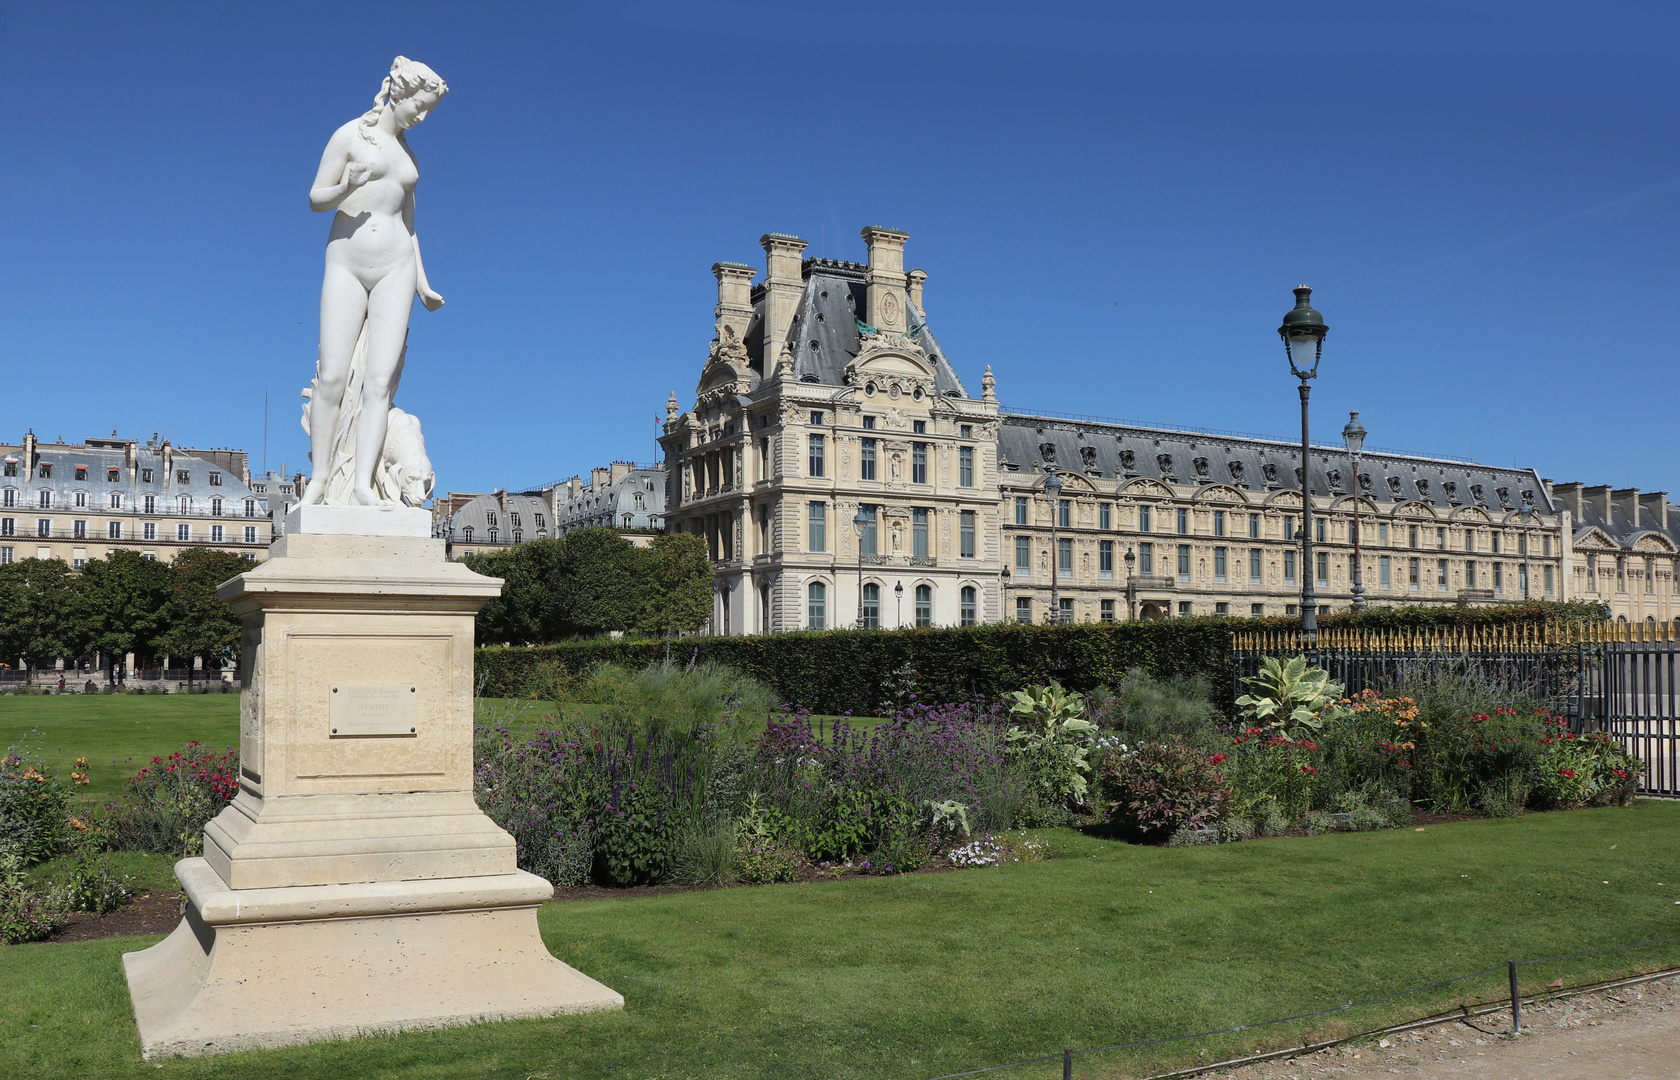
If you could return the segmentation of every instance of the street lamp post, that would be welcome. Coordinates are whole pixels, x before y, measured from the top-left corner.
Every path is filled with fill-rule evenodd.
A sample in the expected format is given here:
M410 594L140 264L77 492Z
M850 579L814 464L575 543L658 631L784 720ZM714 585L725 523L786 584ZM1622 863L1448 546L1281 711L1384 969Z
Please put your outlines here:
M1059 511L1059 500L1062 484L1056 471L1052 466L1044 483L1044 489L1051 512L1051 588L1050 605L1053 623L1060 624L1059 589L1059 544L1058 539Z
M894 589L896 609L895 620L895 628L902 628L902 598L905 591L901 580L895 584Z
M1523 560L1523 599L1527 602L1530 598L1530 581L1532 574L1530 561L1532 544L1530 529L1534 516L1533 503L1525 498L1518 516L1523 528L1522 538Z
M1285 345L1292 374L1299 379L1299 393L1301 404L1301 489L1303 500L1303 585L1300 604L1304 644L1310 650L1315 650L1317 633L1315 581L1316 568L1313 558L1312 510L1310 472L1309 417L1310 380L1316 378L1324 338L1328 329L1321 314L1310 306L1311 289L1303 285L1295 288L1296 306L1285 315L1278 331Z
M1359 411L1350 411L1350 421L1344 427L1342 434L1352 462L1353 474L1354 507L1353 528L1354 558L1351 590L1353 595L1352 606L1355 612L1364 610L1366 602L1362 573L1360 510L1361 486L1359 476L1359 462L1363 444L1367 434L1359 420Z
M857 569L858 595L856 628L860 629L864 628L863 575L863 533L870 520L870 516L866 512L861 502L853 519L854 527L854 538L857 549Z
M1136 607L1136 597L1134 571L1136 557L1133 549L1128 546L1124 559L1127 569L1127 578L1126 593L1128 604L1128 619L1135 622L1137 616Z

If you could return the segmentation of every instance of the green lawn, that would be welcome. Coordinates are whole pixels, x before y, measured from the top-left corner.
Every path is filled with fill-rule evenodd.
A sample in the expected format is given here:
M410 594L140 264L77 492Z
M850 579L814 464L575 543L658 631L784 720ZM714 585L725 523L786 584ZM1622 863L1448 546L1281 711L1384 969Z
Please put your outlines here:
M76 757L87 757L92 765L91 782L84 792L101 796L121 792L123 782L156 755L168 754L195 738L217 750L238 744L239 697L235 694L187 695L0 695L0 747L26 747L39 751L59 774L67 774Z
M546 905L540 919L554 954L626 994L623 1014L526 1021L150 1066L140 1062L118 957L156 938L0 949L0 1075L40 1077L535 1078L924 1078L1058 1051L1226 1027L1373 996L1502 962L1680 934L1680 804L1645 801L1631 809L1590 810L1384 832L1177 849L1131 847L1057 831L1064 858L998 869ZM1077 1058L1078 1076L1134 1075L1165 1063L1283 1044L1309 1029L1300 1024L1142 1051ZM1680 964L1680 941L1653 948L1525 967L1528 987ZM1476 982L1334 1017L1313 1031L1346 1031L1502 993L1501 971ZM1050 1080L1058 1063L999 1073L1006 1080Z

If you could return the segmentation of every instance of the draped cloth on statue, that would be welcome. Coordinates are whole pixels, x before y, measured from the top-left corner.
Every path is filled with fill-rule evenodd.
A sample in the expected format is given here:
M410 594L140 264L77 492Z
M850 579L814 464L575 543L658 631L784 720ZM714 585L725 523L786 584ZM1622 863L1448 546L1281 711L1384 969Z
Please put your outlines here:
M373 472L373 488L382 500L388 504L416 506L431 494L432 475L420 436L418 420L394 406L389 412L386 439ZM324 463L312 462L312 468L325 471L328 478L323 502L328 505L347 505L352 502L359 424L361 418L366 367L367 329L365 322L355 344L334 429L329 460ZM301 423L306 434L310 434L310 403L320 390L319 369L309 388L302 390L304 401ZM393 376L391 393L394 398L406 358L406 339Z

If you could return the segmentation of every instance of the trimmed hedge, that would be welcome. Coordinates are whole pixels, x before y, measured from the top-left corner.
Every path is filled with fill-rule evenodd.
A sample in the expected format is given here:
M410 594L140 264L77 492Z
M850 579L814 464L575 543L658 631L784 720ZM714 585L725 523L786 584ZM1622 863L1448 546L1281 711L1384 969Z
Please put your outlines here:
M1321 611L1318 618L1319 628L1408 629L1435 627L1491 627L1530 623L1573 625L1602 621L1609 616L1609 609L1600 603L1591 601L1526 601L1517 603L1485 606L1415 604L1396 606L1372 606L1357 614L1345 608L1328 615ZM1251 622L1250 628L1283 629L1299 626L1300 618L1272 617Z
M499 697L540 696L555 673L576 674L606 661L635 668L669 657L672 662L711 661L732 667L769 685L783 701L822 712L875 714L914 693L920 701L945 703L1001 694L1053 678L1080 692L1117 681L1129 668L1141 667L1157 675L1191 671L1209 676L1217 696L1229 701L1231 690L1231 636L1242 620L1204 617L1152 621L1056 626L1001 624L964 628L809 631L738 637L697 636L674 639L592 639L544 646L480 648L476 660L481 695Z

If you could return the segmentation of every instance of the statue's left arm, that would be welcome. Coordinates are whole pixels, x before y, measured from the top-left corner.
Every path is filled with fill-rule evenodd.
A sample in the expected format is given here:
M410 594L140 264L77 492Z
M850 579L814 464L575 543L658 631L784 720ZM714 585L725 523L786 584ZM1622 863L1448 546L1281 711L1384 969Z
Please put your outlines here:
M443 306L445 302L442 296L433 290L429 285L422 258L417 234L414 229L415 203L414 193L410 191L404 204L403 217L411 236L416 268L416 294L427 309L434 311Z

